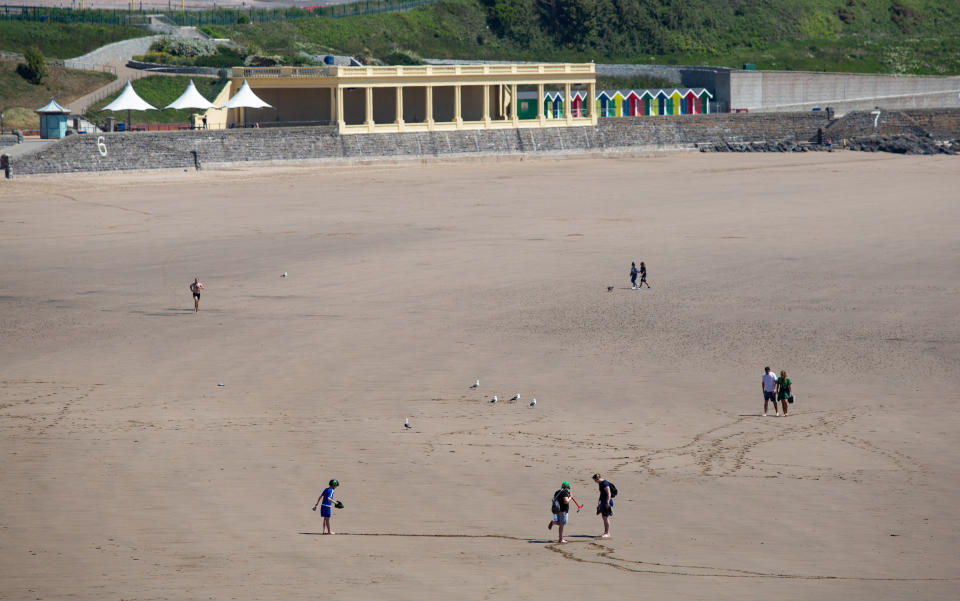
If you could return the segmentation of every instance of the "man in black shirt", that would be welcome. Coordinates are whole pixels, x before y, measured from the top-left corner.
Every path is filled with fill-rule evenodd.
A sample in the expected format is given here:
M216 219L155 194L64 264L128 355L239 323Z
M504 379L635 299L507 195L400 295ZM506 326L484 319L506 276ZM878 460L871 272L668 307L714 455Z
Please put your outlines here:
M601 515L604 527L604 532L600 538L610 538L610 519L613 514L613 498L609 482L603 478L602 474L597 473L593 475L592 479L598 483L600 493L598 503L597 514Z
M551 530L554 524L558 524L558 543L564 543L568 542L563 538L563 531L568 519L569 503L572 497L570 491L570 482L563 482L561 488L554 493L552 505L553 517L547 528Z

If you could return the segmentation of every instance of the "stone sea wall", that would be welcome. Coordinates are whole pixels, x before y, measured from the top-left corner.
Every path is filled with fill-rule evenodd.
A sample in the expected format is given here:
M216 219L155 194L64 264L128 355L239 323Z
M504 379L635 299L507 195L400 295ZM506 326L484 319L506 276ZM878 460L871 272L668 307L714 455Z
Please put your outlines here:
M841 119L830 121L824 112L793 113L685 115L602 119L597 127L578 127L445 131L441 132L341 135L332 127L318 127L111 133L96 135L74 135L47 145L35 153L10 158L12 175L168 168L199 168L205 164L255 162L309 159L370 160L536 153L565 153L692 148L702 144L778 141L813 142L826 136L836 139L874 134L874 114L853 112ZM933 135L945 139L960 139L960 110L919 110L880 114L877 134Z

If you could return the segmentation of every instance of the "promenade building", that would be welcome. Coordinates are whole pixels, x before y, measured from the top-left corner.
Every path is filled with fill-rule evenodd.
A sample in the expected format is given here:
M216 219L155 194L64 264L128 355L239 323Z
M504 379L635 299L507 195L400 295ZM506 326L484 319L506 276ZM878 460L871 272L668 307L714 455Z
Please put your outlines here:
M207 114L211 127L291 125L334 125L343 134L585 126L597 125L597 115L590 103L584 103L584 110L573 110L573 98L579 93L594 98L596 73L593 63L578 64L548 64L381 66L233 67L231 81L215 104L223 104L246 81L256 96L270 104L271 108L254 109L248 108L212 110ZM529 103L537 107L533 115L521 110L520 99L532 93L540 100L549 92L568 100L559 106L571 108L557 113L547 111L543 102Z

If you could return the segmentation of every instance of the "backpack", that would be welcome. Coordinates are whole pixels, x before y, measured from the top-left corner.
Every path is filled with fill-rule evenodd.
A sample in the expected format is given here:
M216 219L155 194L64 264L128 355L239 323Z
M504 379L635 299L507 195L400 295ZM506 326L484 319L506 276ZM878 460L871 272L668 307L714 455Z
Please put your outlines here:
M553 497L552 502L551 509L551 513L556 514L562 513L561 507L558 498L566 492L565 489L561 489L556 491Z
M611 499L617 496L618 492L617 488L616 487L613 483L608 481L608 484L610 489Z

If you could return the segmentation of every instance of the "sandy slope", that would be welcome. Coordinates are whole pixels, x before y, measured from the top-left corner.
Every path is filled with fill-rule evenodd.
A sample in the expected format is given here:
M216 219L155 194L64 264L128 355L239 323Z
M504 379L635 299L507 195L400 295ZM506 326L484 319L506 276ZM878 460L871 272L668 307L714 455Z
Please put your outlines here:
M0 599L538 599L572 597L719 599L944 599L958 596L960 470L953 382L959 369L960 165L954 158L819 154L811 155L722 155L343 168L330 166L14 179L0 185ZM790 418L760 418L759 377L765 364L790 371L799 400ZM569 546L549 544L547 503L565 478L586 510L571 518ZM594 471L603 471L619 486L613 539L596 540ZM332 521L342 536L320 537L320 516L309 509L330 477L339 477L345 508ZM629 291L627 272L632 259L648 262L652 290ZM196 274L208 285L195 316L187 285ZM486 403L520 392L521 403Z

